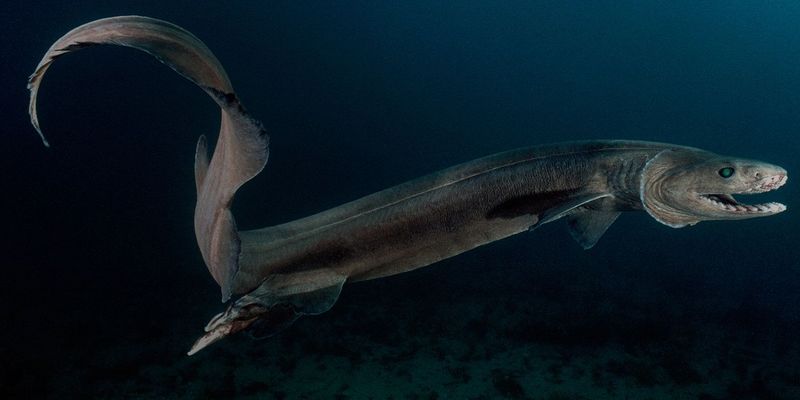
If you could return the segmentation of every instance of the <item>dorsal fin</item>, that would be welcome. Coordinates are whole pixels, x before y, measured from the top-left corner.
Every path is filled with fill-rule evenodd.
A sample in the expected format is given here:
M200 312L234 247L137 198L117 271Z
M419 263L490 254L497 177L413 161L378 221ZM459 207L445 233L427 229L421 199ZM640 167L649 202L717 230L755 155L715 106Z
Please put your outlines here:
M206 135L200 135L196 148L195 161L194 166L196 187L198 196L199 196L203 182L208 171L209 163Z
M621 213L616 211L600 211L581 208L576 210L566 217L568 229L574 239L585 249L589 249L594 246L610 226Z

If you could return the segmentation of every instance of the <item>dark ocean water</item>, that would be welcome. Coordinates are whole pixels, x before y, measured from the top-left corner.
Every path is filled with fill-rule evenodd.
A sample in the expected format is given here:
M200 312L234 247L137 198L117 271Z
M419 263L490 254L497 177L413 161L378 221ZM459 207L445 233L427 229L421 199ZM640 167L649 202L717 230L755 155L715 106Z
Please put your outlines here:
M442 399L446 398L615 399L800 399L800 251L796 208L800 112L800 2L447 2L246 2L198 4L191 2L32 2L0 5L3 139L0 157L3 214L0 355L0 398L346 398ZM192 216L195 198L192 166L197 136L217 133L218 109L202 92L144 53L113 47L94 48L58 59L46 78L40 96L40 116L53 148L43 148L27 120L25 80L50 44L69 29L99 17L137 13L176 22L202 39L222 61L244 104L271 134L271 158L264 172L237 194L234 211L241 229L256 228L301 217L457 163L516 147L579 139L618 138L672 142L783 165L790 173L788 186L763 198L788 204L789 211L774 217L737 222L708 222L675 231L641 214L623 215L593 250L581 251L558 222L408 274L346 287L337 305L325 315L303 319L275 338L254 342L240 334L189 358L184 355L209 318L224 308L194 243Z

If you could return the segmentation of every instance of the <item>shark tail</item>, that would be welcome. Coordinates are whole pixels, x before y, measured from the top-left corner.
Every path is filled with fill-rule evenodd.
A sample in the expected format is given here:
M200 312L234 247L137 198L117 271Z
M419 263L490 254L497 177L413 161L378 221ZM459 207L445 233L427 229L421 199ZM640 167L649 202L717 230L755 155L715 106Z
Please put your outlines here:
M240 239L230 207L236 191L265 167L269 153L269 137L259 122L248 115L235 93L225 71L217 59L205 44L188 31L166 21L140 16L120 16L97 20L77 27L56 41L47 52L27 82L30 93L29 112L32 124L39 134L45 146L50 146L41 130L36 107L38 93L43 76L55 59L65 54L91 46L108 44L134 48L150 54L204 90L221 107L221 125L217 143L210 159L205 136L198 141L195 162L196 189L198 198L195 211L195 233L203 258L212 276L221 287L223 303L236 292L234 283L239 267Z

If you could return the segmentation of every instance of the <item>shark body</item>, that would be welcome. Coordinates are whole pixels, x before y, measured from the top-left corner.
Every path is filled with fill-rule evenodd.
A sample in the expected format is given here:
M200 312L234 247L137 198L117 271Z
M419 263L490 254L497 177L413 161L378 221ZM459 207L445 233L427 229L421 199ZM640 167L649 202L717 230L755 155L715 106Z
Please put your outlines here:
M385 277L423 267L488 243L564 218L572 235L585 248L591 248L622 212L644 210L660 223L677 228L708 220L731 220L774 215L787 209L780 203L742 204L731 195L766 192L784 185L788 174L781 167L758 161L722 156L695 148L662 143L616 140L569 142L508 151L461 164L302 219L258 230L238 231L230 207L237 189L262 170L268 159L269 138L261 124L246 113L219 61L197 37L170 23L146 17L124 16L94 21L74 29L53 44L29 80L31 121L41 136L35 102L42 77L57 56L95 44L113 44L131 47L150 53L202 88L222 109L221 131L212 156L208 156L206 139L201 137L196 148L195 173L198 200L195 210L195 233L207 267L222 289L223 301L239 296L206 326L206 333L193 345L189 355L232 333L248 328L266 336L288 325L302 315L324 313L335 303L344 283Z

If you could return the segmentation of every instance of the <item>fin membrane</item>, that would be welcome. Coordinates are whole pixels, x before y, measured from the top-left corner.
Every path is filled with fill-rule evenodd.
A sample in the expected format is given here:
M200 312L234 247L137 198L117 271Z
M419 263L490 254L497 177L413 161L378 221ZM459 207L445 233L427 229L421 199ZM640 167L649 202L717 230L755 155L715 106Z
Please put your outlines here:
M49 145L40 127L36 106L39 88L46 72L55 59L68 53L96 45L117 45L141 50L153 56L205 91L221 107L221 122L218 141L209 160L205 137L198 141L195 165L195 175L198 200L195 210L195 233L200 250L211 275L221 287L223 303L234 294L243 294L251 289L237 284L236 278L239 268L240 239L230 208L236 191L261 171L267 162L269 139L260 123L249 116L237 97L222 65L204 43L188 31L166 21L133 15L107 18L93 21L75 28L53 43L27 82L30 93L29 111L31 122L45 145Z
M576 210L566 217L569 232L576 241L585 249L589 249L593 247L620 214L620 212L614 211L598 211L582 208Z
M612 196L607 193L591 193L573 197L569 200L557 206L547 210L539 216L539 222L535 225L530 228L534 229L539 226L559 219L571 213L575 209L596 200Z
M247 328L247 334L254 339L266 339L276 334L292 325L302 314L297 313L292 306L285 304L281 304L273 307L264 313L254 322Z
M251 336L258 339L269 337L288 327L299 318L304 315L317 315L328 311L338 299L346 279L342 276L334 285L307 291L280 296L269 295L259 298L260 302L272 303L268 310L257 319L248 329ZM254 293L245 297L258 295ZM262 287L256 291L261 291Z

